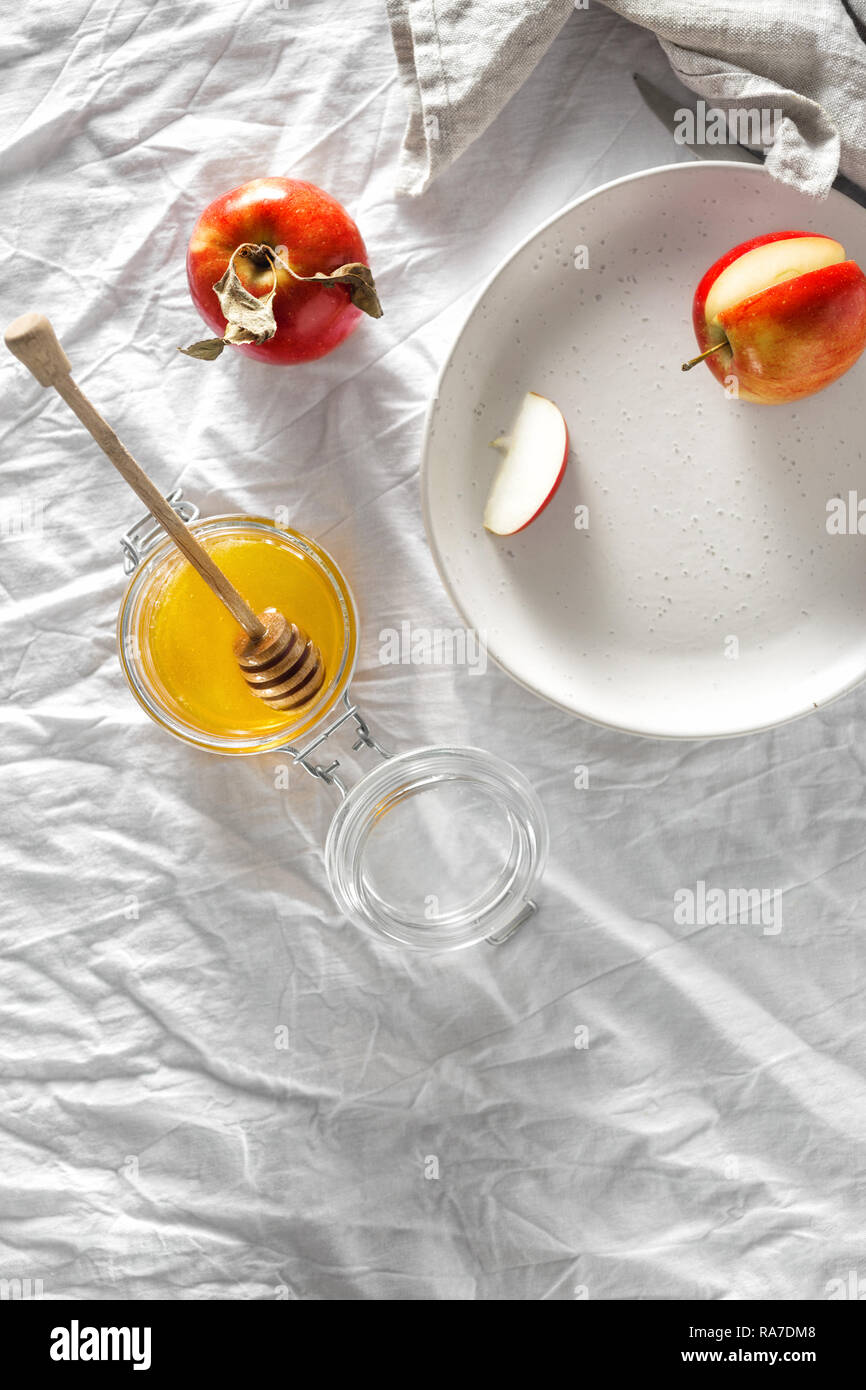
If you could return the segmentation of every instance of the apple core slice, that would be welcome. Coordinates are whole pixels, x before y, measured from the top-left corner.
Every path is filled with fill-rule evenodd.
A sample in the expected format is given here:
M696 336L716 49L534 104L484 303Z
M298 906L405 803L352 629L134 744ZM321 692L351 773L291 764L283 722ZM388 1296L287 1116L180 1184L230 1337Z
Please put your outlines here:
M825 235L795 237L771 241L747 251L723 270L710 288L705 305L705 316L708 323L718 324L720 314L766 288L845 260L845 250L838 242Z
M524 398L509 436L494 442L494 446L503 450L503 457L493 481L484 512L484 527L497 535L511 535L528 526L545 507L555 492L564 473L568 452L568 431L562 414L552 400L530 391Z

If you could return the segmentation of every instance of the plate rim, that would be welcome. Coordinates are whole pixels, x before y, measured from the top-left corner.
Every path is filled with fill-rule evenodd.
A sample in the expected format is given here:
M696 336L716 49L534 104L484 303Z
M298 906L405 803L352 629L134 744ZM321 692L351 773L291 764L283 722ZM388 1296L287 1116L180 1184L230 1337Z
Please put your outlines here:
M532 229L523 239L512 247L484 280L468 309L437 374L424 416L419 473L422 517L429 550L448 598L469 630L470 618L452 584L434 536L430 512L430 452L432 423L443 383L462 340L482 300L507 266L534 240L582 204L615 187L677 171L688 171L704 167L734 169L778 184L764 164L729 160L705 160L692 158L633 172L602 183L567 203ZM579 710L541 691L510 669L485 642L485 651L494 664L513 682L549 706L601 728L636 737L673 742L688 742L740 738L777 729L825 709L851 692L866 680L866 669L852 681L821 701L773 721L736 729L678 734L641 729L604 720ZM844 194L833 189L830 195L845 198ZM802 191L782 183L796 192Z

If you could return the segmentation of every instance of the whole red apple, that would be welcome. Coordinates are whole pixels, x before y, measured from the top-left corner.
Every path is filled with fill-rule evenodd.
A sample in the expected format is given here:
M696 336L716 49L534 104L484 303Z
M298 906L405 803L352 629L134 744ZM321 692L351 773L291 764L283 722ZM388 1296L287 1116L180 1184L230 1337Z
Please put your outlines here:
M855 262L846 259L844 248L832 238L815 233L789 230L771 233L740 244L721 257L703 276L694 295L693 321L698 344L712 374L724 384L735 378L739 398L771 405L793 401L819 391L846 372L866 348L866 277Z
M252 180L214 200L201 214L192 233L187 254L187 273L192 300L205 322L223 338L228 322L216 289L232 263L242 289L266 305L272 291L273 322L267 340L232 340L237 352L274 364L298 363L321 357L336 348L356 327L363 309L353 299L352 281L333 283L309 277L328 276L342 267L366 271L366 250L358 228L338 201L315 185L292 178L270 177ZM214 356L220 349L219 339L211 340L216 352L192 352L197 356Z

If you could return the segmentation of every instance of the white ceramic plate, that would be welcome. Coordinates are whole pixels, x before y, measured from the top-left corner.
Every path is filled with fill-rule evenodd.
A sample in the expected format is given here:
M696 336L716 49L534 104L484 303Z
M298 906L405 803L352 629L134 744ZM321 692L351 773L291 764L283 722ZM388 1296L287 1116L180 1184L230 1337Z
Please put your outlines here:
M822 706L866 675L866 538L827 534L827 500L858 488L866 497L866 358L824 392L791 405L765 406L731 400L703 366L683 375L679 364L695 351L691 299L700 275L729 247L753 236L785 228L824 231L866 268L866 212L835 191L822 205L772 180L760 165L698 162L659 168L606 185L573 204L540 229L500 267L481 294L443 370L427 420L422 475L425 524L439 571L466 624L484 636L491 656L519 682L549 701L596 722L645 735L687 737L730 735L765 728ZM571 454L561 487L545 512L525 531L509 538L495 538L482 529L483 506L499 457L488 442L507 429L526 389L555 399L571 430ZM589 507L589 530L575 529L575 507ZM588 247L589 268L575 269L575 247Z

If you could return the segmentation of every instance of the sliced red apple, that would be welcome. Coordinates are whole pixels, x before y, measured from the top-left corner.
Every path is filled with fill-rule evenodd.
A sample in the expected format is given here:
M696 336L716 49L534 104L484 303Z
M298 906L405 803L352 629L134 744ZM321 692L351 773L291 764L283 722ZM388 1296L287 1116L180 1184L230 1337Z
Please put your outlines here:
M701 355L683 366L687 369L704 359L712 374L726 386L735 380L739 399L769 404L787 403L818 392L848 370L866 348L866 278L838 241L821 234L792 230L759 237L735 247L719 259L704 275L694 296L693 321Z
M565 469L568 453L568 431L562 413L550 399L529 391L524 398L510 434L493 442L503 453L503 457L492 484L485 508L483 523L487 530L498 535L512 535L528 526L546 506L557 489Z

